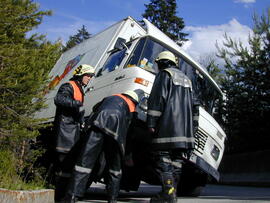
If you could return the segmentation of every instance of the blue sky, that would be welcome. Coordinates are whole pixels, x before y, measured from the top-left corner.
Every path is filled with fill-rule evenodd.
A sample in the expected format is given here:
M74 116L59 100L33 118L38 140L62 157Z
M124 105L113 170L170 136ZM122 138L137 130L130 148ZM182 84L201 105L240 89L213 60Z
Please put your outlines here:
M177 10L177 15L183 18L186 26L184 32L189 33L189 40L183 47L187 52L198 60L206 55L211 55L216 51L215 42L222 44L223 37L225 32L234 39L239 39L245 44L247 44L248 35L252 33L251 29L253 24L252 15L255 13L261 15L263 11L265 13L267 8L270 8L270 0L177 0L178 9ZM67 41L69 36L74 34L84 25L91 34L97 33L112 24L130 15L137 20L142 20L141 14L146 10L144 4L149 4L150 0L33 0L40 4L40 10L53 10L53 15L49 17L45 17L42 24L37 28L36 32L46 34L48 39L54 41L61 38L63 42Z

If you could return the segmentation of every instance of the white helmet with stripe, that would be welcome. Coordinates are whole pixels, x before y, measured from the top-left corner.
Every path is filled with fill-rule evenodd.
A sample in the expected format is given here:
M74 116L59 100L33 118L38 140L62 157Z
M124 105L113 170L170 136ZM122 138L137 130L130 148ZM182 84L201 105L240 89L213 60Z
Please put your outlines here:
M94 76L95 70L95 68L90 65L86 64L83 64L79 66L74 70L73 75L76 76L81 76L85 74L89 74L93 76Z

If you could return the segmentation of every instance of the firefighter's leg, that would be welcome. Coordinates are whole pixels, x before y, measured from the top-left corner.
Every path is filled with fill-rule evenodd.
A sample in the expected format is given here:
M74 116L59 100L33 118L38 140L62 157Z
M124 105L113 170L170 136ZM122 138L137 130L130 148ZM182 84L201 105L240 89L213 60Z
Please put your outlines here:
M177 152L173 154L172 159L173 170L174 182L174 186L176 190L177 190L178 186L179 182L181 181L182 165L183 164L182 153L179 153ZM175 194L177 198L177 191L175 193Z
M108 170L109 168L108 175L108 182L106 186L108 197L108 203L116 203L120 188L120 183L122 174L121 165L121 158L122 160L120 149L118 144L114 139L109 136L106 136L105 141L105 155L106 161L108 164Z
M156 165L156 169L157 171L160 175L160 179L162 186L162 191L158 194L155 196L151 198L150 202L153 203L175 203L177 202L176 195L175 196L176 189L174 186L173 167L171 157L169 152L165 151L159 151L154 153L154 157Z
M54 172L55 178L54 182L55 186L55 201L60 201L64 198L67 187L66 189L68 182L71 175L69 170L69 173L68 171L65 167L64 163L66 159L67 155L66 153L56 153L56 160L54 164Z
M58 169L56 171L55 175L56 179L55 186L55 200L58 201L59 201L64 198L64 197L67 192L68 187L67 187L70 180L75 163L78 156L79 150L82 146L80 142L77 142L68 153L64 154L62 153L58 153L59 165Z
M100 131L97 129L92 129L87 136L90 136L86 140L86 142L82 148L75 166L73 172L68 188L68 197L83 197L84 194L87 188L87 183L93 168L98 157L102 149L104 141L104 134Z

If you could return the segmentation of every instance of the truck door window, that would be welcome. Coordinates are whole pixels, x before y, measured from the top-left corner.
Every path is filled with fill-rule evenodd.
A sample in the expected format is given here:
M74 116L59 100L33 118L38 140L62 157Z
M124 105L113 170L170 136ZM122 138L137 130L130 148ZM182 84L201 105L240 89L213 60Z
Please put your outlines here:
M137 66L135 67L140 67L148 71L153 73L157 73L158 71L158 69L156 65L155 60L158 54L163 51L167 50L167 49L158 43L154 41L149 38L144 38L140 40L140 41L132 54L132 55L128 62L126 67L132 67Z
M111 53L111 55L109 56L102 69L102 71L101 71L97 74L97 78L98 77L105 74L113 71L117 69L121 63L123 59L125 56L126 49L121 49L123 50L119 50Z

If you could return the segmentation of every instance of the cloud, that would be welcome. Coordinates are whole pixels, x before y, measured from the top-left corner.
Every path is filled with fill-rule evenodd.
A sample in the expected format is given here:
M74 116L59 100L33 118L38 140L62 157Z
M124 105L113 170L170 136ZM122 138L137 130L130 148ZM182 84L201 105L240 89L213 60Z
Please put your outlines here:
M234 0L235 3L254 3L257 1L255 0Z
M185 31L191 34L189 36L189 40L184 44L182 48L197 61L201 61L204 57L208 57L210 56L215 58L215 54L217 53L216 44L217 43L219 47L223 47L224 37L225 33L234 40L241 41L245 47L249 46L248 42L248 38L252 31L249 27L241 24L235 19L233 19L226 24L211 26L198 27L192 26L186 26ZM219 58L218 62L221 63L221 61Z
M34 31L44 34L46 34L48 39L52 41L56 41L60 38L64 44L65 43L66 43L69 37L70 36L76 34L78 30L82 28L82 25L85 25L87 30L90 34L95 34L115 23L115 21L93 21L85 20L85 19L70 15L56 13L53 21L50 21L53 19L49 19L41 25L40 25L38 29Z

